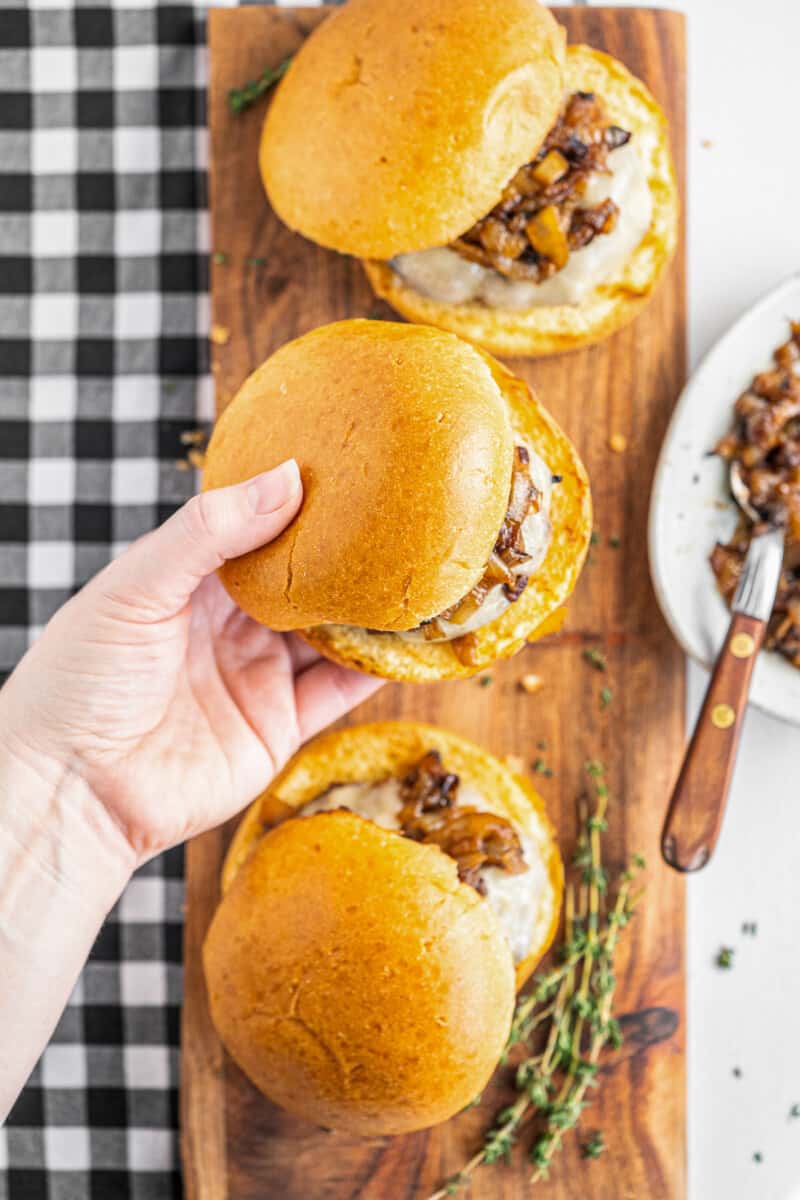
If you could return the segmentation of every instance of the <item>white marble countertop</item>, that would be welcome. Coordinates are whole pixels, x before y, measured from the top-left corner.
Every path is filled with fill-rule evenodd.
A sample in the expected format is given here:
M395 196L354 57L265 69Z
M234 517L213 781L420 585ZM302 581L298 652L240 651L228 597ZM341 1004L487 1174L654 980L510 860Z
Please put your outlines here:
M800 1118L789 1117L791 1106L800 1103L800 856L800 730L751 710L748 715L723 833L711 866L688 882L688 954L689 1200L798 1200L800 1196ZM689 351L693 367L742 310L800 266L800 159L796 139L800 5L797 0L683 0L668 6L686 12L689 62L688 185ZM689 666L689 720L693 722L708 678L699 668ZM720 970L713 962L721 944L735 947L733 970ZM742 934L742 922L757 922L756 937Z

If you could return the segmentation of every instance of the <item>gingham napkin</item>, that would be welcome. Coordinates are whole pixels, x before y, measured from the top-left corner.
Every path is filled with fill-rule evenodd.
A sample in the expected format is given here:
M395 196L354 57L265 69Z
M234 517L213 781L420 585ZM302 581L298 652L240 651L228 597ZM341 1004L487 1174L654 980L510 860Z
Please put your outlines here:
M212 415L206 372L205 35L202 9L134 0L117 6L81 0L76 5L36 0L26 7L0 0L0 672L8 672L53 611L116 551L161 520L194 488L192 473L175 465L187 455L181 435ZM139 872L107 923L51 1044L0 1135L0 1200L160 1200L179 1195L177 1105L181 943L182 853L172 852Z

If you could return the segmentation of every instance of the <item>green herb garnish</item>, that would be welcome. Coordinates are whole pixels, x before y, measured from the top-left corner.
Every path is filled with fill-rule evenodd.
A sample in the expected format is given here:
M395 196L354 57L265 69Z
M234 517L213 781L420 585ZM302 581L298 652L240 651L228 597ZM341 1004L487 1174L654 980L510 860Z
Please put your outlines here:
M610 705L613 699L613 690L607 686L602 686L600 693L600 700L601 708L605 709Z
M581 1147L581 1151L582 1157L589 1159L596 1159L605 1151L606 1147L602 1130L597 1130L591 1136Z
M593 530L590 536L590 545L595 546L599 544L600 540L600 535L597 530Z
M248 81L242 88L230 89L228 93L229 107L234 114L240 114L252 105L283 77L287 70L292 58L291 54L285 58L275 67L266 68L258 79Z
M609 537L608 541L608 545L612 548L616 549L620 547L621 543L621 539L619 535L614 534Z
M800 1104L794 1104L789 1111L789 1118L794 1119L800 1118Z
M537 757L531 766L534 772L548 778L552 777L554 773L553 769L548 766L543 758Z
M478 681L479 686L483 688L490 686L492 684L493 680L491 675L484 675L479 678Z
M733 947L728 947L722 946L716 957L716 965L721 968L726 969L732 968L735 951Z
M583 658L598 671L607 671L607 661L605 655L599 650L595 648L587 648L583 650Z
M761 1152L757 1151L753 1153L753 1161L756 1163L763 1163L763 1156Z
M634 861L617 875L614 903L606 902L608 876L601 859L601 836L606 827L608 792L601 763L586 764L593 786L594 804L583 798L580 803L581 824L575 859L581 877L565 891L565 930L557 967L535 976L531 991L517 1000L511 1031L502 1062L514 1066L515 1101L497 1112L475 1155L428 1200L444 1200L469 1184L477 1168L510 1158L524 1131L533 1125L533 1134L526 1153L534 1167L533 1183L544 1179L568 1131L575 1127L588 1102L589 1089L597 1083L600 1054L607 1047L617 1048L623 1039L613 1012L615 981L613 969L618 940L634 913L640 892L634 889L637 865ZM595 1158L606 1148L601 1131L594 1132L581 1149L586 1157Z
M744 922L741 927L741 931L743 935L747 935L755 937L757 934L757 922Z

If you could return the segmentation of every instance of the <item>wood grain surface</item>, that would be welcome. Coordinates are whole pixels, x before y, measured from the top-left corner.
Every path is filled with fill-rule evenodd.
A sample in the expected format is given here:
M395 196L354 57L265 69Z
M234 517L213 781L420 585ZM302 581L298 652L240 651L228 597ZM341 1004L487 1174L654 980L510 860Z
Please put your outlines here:
M570 1135L548 1181L535 1191L551 1200L674 1200L685 1195L684 1046L684 881L661 863L658 837L683 746L684 661L661 621L650 584L646 556L646 518L652 473L662 434L686 373L683 246L652 303L634 325L598 347L550 360L509 364L531 383L577 444L592 478L598 536L562 631L493 670L490 687L473 680L429 686L389 685L350 719L413 718L439 723L481 742L497 754L544 760L553 775L535 775L561 835L565 859L571 856L585 760L603 759L612 791L607 853L615 864L641 850L648 860L648 894L619 955L619 1003L627 1039L621 1053L607 1060L583 1128L603 1128L609 1151L596 1161L582 1159L576 1137ZM199 952L218 894L219 871L230 828L199 838L188 847L182 1078L183 1163L188 1200L422 1200L468 1156L503 1092L490 1089L483 1105L428 1133L364 1141L324 1132L281 1113L262 1098L224 1053L209 1022ZM294 50L324 12L244 8L209 13L212 249L226 260L212 265L213 370L220 409L254 367L287 340L335 318L393 315L373 298L357 262L324 251L287 231L269 210L257 175L256 154L263 107L233 118L225 94ZM678 14L652 10L575 8L556 10L573 41L586 41L619 57L648 83L671 117L674 154L683 180L685 60L683 19ZM470 1193L473 1200L507 1200L528 1195L529 1169L521 1155L512 1166L480 1170ZM532 671L546 681L535 695L522 692L518 681ZM607 671L595 670L583 654L590 647L603 651ZM614 432L628 439L625 453L612 453L608 440ZM599 700L603 686L614 692L607 708Z

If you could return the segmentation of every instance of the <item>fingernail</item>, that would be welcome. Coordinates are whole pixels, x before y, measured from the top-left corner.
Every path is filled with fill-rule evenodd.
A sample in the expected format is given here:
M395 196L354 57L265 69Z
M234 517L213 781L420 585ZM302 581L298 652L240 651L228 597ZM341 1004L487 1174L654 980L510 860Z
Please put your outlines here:
M301 478L296 460L290 459L275 468L255 477L248 486L248 498L255 514L262 515L274 512L290 502L298 493L301 487Z

